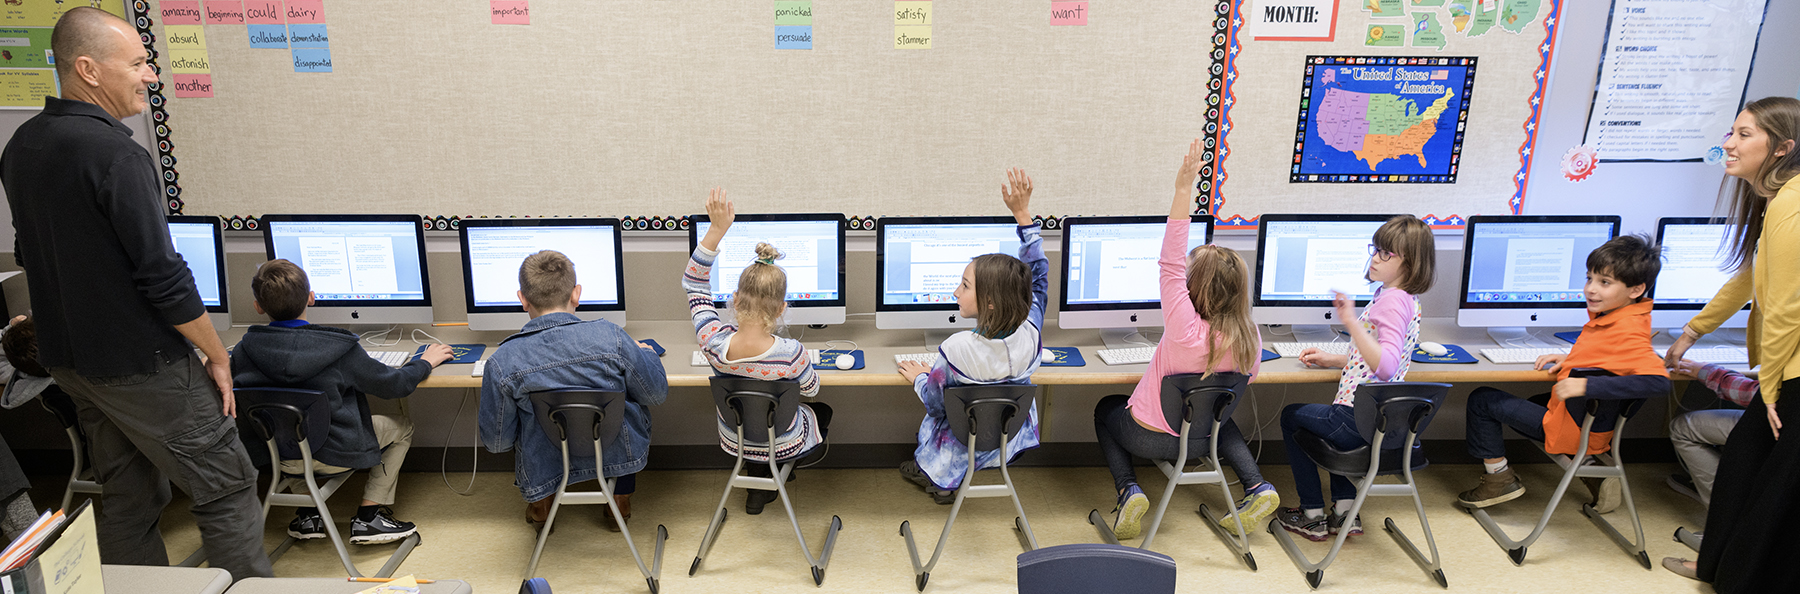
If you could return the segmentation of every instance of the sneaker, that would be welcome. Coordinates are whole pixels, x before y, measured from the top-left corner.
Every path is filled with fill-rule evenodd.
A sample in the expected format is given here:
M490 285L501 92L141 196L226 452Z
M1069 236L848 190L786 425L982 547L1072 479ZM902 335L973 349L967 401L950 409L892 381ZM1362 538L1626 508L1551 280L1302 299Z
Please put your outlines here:
M953 503L955 498L955 491L940 490L933 481L918 465L915 461L909 460L901 464L899 470L904 478L918 485L931 495L934 502L941 505L947 505Z
M1523 495L1526 490L1518 480L1514 471L1510 467L1498 473L1485 473L1481 475L1480 482L1477 487L1459 494L1458 503L1466 508L1483 508L1515 499Z
M1597 513L1608 513L1616 509L1622 503L1622 495L1619 477L1608 477L1604 478L1592 477L1583 477L1582 482L1589 489L1592 499L1592 505Z
M1315 542L1321 542L1329 539L1329 528L1330 520L1329 516L1321 516L1317 518L1308 518L1300 508L1283 508L1274 514L1277 522L1285 529L1293 533Z
M745 513L749 515L759 515L764 509L767 504L774 501L779 498L779 492L772 490L749 489L747 492L745 506Z
M1238 501L1235 507L1238 518L1246 529L1251 529L1262 524L1267 517L1277 509L1281 499L1271 484L1264 483L1251 491ZM1230 533L1237 534L1238 523L1228 514L1218 518L1218 524Z
M288 526L287 533L290 537L302 540L324 538L328 535L322 515L315 514L297 514Z
M1339 533L1344 528L1346 516L1333 513L1329 515L1329 533L1334 535ZM1363 528L1360 519L1360 514L1349 520L1349 536L1360 536L1364 534Z
M1694 484L1691 476L1684 473L1675 473L1668 475L1665 483L1674 491L1690 498L1697 502L1704 503Z
M389 506L379 506L374 518L366 521L358 517L352 520L350 544L376 544L392 542L412 535L417 532L415 524L396 520Z
M1132 483L1120 496L1115 511L1117 515L1113 529L1113 533L1117 539L1129 539L1139 537L1142 529L1141 520L1148 508L1148 499L1139 486Z

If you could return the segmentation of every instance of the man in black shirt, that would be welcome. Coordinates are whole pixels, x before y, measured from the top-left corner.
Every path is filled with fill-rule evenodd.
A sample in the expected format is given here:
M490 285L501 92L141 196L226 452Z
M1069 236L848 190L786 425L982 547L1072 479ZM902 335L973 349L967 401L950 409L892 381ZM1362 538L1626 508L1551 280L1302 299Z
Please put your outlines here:
M254 488L257 474L237 435L228 355L209 322L190 271L172 247L154 162L119 120L144 111L146 84L158 80L133 27L114 15L89 7L67 11L51 33L63 98L47 97L44 111L18 128L0 155L0 176L10 204L16 235L15 254L27 273L38 332L38 359L75 400L103 492L98 525L102 561L111 564L168 565L168 556L157 523L171 497L169 480L189 494L209 563L239 578L271 576L270 564L262 548L261 510ZM207 357L204 363L192 353L196 347Z

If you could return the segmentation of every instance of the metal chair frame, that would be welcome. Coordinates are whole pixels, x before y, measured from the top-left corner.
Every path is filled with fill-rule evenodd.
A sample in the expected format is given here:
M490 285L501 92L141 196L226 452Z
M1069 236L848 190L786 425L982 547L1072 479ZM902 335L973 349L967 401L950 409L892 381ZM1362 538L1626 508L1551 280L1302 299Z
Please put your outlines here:
M603 444L616 438L622 427L623 407L626 397L625 393L572 389L537 392L529 394L541 428L558 442L562 457L562 477L545 520L540 529L535 548L525 573L527 581L533 577L560 508L565 505L606 505L619 528L626 545L652 594L659 593L662 560L668 533L665 525L657 525L653 562L648 567L639 553L619 506L613 504L617 478L601 478L599 492L568 492L569 476L572 471L571 439L592 435L592 453L598 467L604 464ZM576 424L580 419L570 419L584 414L593 416L592 424L584 428Z
M922 563L909 521L903 521L898 531L905 538L915 575L915 587L922 592L946 547L951 530L966 499L979 498L1010 497L1017 513L1013 527L1024 536L1023 545L1027 551L1036 550L1038 546L1010 477L1004 449L1013 433L1006 428L1014 418L1024 421L1016 414L1022 409L1029 410L1039 387L1027 384L993 384L946 387L943 392L945 408L953 436L964 445L967 452L967 471L958 487L950 512L929 562ZM981 446L990 444L1001 449L999 469L1003 480L1000 484L978 485L972 484L977 472L976 456L978 451L985 451ZM997 418L978 416L978 409L998 412ZM956 401L962 402L960 407L949 406ZM958 430L966 427L966 437Z

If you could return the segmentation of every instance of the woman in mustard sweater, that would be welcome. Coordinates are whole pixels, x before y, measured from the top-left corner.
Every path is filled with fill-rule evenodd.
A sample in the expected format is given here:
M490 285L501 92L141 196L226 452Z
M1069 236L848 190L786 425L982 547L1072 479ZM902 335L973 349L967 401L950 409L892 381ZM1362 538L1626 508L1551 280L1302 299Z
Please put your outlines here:
M1754 303L1749 328L1750 362L1760 364L1761 398L1752 401L1723 448L1698 562L1666 557L1664 566L1677 574L1712 583L1718 593L1778 591L1800 582L1800 568L1786 530L1800 520L1800 508L1793 504L1800 495L1800 270L1794 263L1800 260L1800 154L1795 151L1796 138L1800 136L1800 101L1786 97L1770 97L1750 103L1734 122L1731 135L1725 144L1727 181L1734 231L1730 261L1737 273L1690 323L1665 357L1671 368L1699 337L1716 329L1730 314L1748 302ZM1789 439L1780 439L1784 426L1790 429Z

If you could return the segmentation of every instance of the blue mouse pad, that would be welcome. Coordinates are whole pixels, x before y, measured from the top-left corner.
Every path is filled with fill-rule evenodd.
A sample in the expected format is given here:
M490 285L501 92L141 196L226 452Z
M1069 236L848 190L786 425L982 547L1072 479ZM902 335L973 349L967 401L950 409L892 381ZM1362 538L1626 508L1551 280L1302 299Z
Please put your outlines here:
M640 339L637 341L649 345L658 357L662 357L666 353L666 349L654 340L645 338L647 339Z
M483 344L450 344L453 354L453 358L444 364L472 364L479 360L487 347ZM426 346L420 346L413 354L414 359L425 350Z
M1261 361L1268 361L1281 358L1280 355L1268 349L1262 349L1261 354Z
M1581 334L1581 331L1577 330L1573 331L1557 332L1552 335L1571 344L1575 343Z
M859 370L865 368L865 359L863 350L821 349L820 354L820 363L814 366L814 369L820 370L835 371L839 370L835 363L837 356L848 353L854 360L854 364L848 370Z
M1433 356L1416 347L1411 354L1411 361L1419 363L1450 364L1472 364L1477 362L1476 358L1460 346L1452 344L1443 344L1448 352L1442 356Z
M1051 353L1052 357L1042 357L1040 361L1040 367L1076 367L1085 366L1085 360L1077 347L1042 347Z

